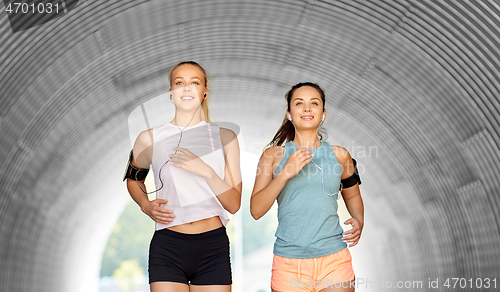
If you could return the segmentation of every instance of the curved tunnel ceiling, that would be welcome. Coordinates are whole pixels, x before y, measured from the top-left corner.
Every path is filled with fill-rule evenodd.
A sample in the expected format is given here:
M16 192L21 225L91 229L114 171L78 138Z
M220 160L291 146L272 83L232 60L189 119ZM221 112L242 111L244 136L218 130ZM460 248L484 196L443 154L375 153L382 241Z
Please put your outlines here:
M496 1L157 1L82 1L66 15L56 20L24 31L12 33L4 6L0 5L0 162L0 287L2 291L74 291L75 281L83 292L95 288L89 279L98 275L100 255L108 233L119 213L125 187L120 180L130 146L127 118L137 106L165 92L168 70L181 60L199 61L209 73L211 91L211 120L235 123L241 127L242 148L258 155L279 126L285 111L284 92L299 81L314 81L324 87L327 95L327 117L325 124L331 143L345 146L358 161L363 178L361 190L365 202L366 222L363 237L357 251L359 269L374 277L413 279L460 277L495 277L500 270L499 224L500 112L499 94L500 58L500 4Z

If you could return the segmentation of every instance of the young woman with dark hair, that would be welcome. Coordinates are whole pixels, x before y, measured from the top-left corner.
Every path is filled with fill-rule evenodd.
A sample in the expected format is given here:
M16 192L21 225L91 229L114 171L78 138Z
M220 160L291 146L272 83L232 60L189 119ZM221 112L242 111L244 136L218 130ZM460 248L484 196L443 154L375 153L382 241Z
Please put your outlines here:
M256 219L262 217L271 207L276 199L278 206L278 225L274 250L271 284L272 291L354 291L355 276L346 242L353 246L358 243L363 226L363 204L358 185L360 180L355 167L355 162L345 148L324 142L325 134L319 129L326 116L324 92L316 83L298 83L285 95L288 105L285 117L282 125L260 159L255 183L251 198L251 214ZM345 223L353 227L344 233L339 221L337 199L341 193L351 217Z
M180 63L173 68L169 76L170 82L170 100L175 106L175 116L171 122L141 132L135 142L126 176L128 189L135 202L140 206L142 211L155 221L155 232L151 241L149 259L149 284L152 292L188 292L230 292L232 282L229 249L229 242L225 227L229 220L228 212L235 214L240 207L242 185L239 161L239 147L237 138L234 132L209 122L207 100L208 96L206 72L198 63L190 61ZM152 165L156 188L156 200L149 201L144 183L150 163Z

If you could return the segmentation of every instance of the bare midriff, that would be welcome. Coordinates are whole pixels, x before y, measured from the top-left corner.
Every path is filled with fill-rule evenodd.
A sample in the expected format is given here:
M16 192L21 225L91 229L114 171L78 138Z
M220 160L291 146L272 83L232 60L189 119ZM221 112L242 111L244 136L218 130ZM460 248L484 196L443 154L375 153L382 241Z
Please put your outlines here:
M171 227L168 227L170 230L182 233L190 234L194 234L201 233L216 229L223 226L219 216L216 216L204 219Z

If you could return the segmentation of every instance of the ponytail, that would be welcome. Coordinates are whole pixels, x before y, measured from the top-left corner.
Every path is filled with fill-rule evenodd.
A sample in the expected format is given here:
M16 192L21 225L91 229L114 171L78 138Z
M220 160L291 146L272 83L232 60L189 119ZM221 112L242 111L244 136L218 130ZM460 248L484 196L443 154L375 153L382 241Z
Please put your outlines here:
M285 116L285 117L281 126L270 143L266 146L281 146L285 143L289 141L292 141L295 137L295 129L291 121Z

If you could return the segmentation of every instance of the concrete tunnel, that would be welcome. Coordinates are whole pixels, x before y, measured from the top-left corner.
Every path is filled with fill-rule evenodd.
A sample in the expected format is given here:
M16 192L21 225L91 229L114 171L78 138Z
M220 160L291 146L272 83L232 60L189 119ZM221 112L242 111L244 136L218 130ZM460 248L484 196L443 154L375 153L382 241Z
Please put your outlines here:
M78 1L63 15L49 22L13 33L6 5L0 5L0 212L0 291L95 291L101 255L110 232L127 198L122 177L130 148L130 114L146 102L165 93L169 69L182 60L198 61L207 71L211 88L210 111L212 120L233 123L240 127L240 143L243 150L259 155L280 125L285 111L284 93L294 84L303 81L317 82L325 89L327 97L325 126L331 143L344 146L357 159L363 183L360 187L365 206L365 228L354 259L357 276L376 281L380 279L424 280L423 291L447 290L441 283L451 277L467 279L467 291L495 291L476 285L478 279L500 277L499 195L500 187L500 3L494 0L474 1L362 1L262 1L117 1ZM427 288L427 279L440 279L440 289ZM164 119L172 118L173 107L166 107ZM386 291L374 288L368 291Z

